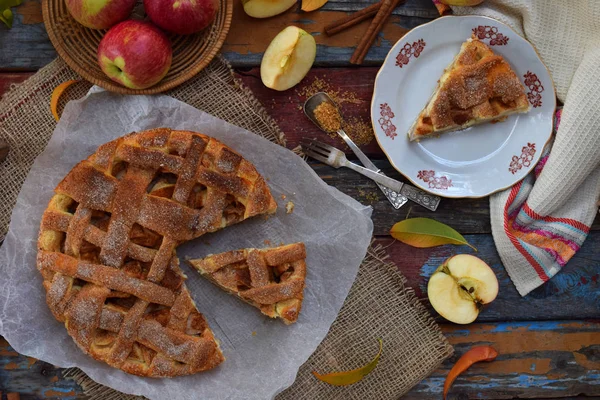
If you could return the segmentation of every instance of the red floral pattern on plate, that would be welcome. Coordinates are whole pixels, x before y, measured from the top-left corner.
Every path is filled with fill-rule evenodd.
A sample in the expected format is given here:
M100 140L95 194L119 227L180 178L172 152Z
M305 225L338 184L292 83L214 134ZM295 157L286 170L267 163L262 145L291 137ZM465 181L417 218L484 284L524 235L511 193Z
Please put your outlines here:
M499 45L507 45L510 38L498 32L498 28L494 26L485 26L481 25L472 29L473 33L479 40L490 39L489 44L490 46Z
M536 152L535 143L527 143L527 146L522 147L522 152L520 156L513 156L509 167L509 171L513 174L520 170L524 167L530 167L534 156Z
M390 137L393 140L397 136L396 127L392 122L392 118L396 115L392 111L387 102L380 105L380 116L381 116L378 120L378 122L384 132L386 136Z
M421 53L425 49L426 43L422 38L417 41L412 43L412 46L408 41L404 46L396 57L396 61L395 65L401 68L409 63L411 57L413 56L417 59Z
M447 190L448 188L453 186L452 181L445 176L436 177L435 170L422 170L418 171L417 178L422 180L427 183L430 189Z
M544 90L544 88L536 74L529 71L524 75L525 80L524 81L525 86L530 90L527 94L528 99L534 108L540 107L542 104L542 98L541 94Z

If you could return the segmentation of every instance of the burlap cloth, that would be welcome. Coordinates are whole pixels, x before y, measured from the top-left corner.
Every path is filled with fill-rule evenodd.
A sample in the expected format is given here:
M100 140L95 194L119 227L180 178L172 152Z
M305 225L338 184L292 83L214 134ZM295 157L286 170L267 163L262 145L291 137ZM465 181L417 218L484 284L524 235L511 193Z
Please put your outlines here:
M415 296L396 266L390 263L382 248L371 246L345 303L328 335L309 359L301 368L294 384L278 396L279 400L336 398L351 399L395 399L407 392L413 386L433 372L453 350L427 311ZM17 195L33 161L44 148L56 125L48 108L52 91L60 82L81 78L58 58L26 81L9 91L0 102L0 137L10 144L10 155L0 166L0 173L4 181L0 193L0 239L4 238ZM228 64L220 58L215 60L198 76L168 93L175 98L229 122L256 133L280 145L285 145L285 136L249 90L236 80ZM315 370L321 373L357 368L368 362L378 352L377 338L383 338L383 353L377 368L359 383L345 387L335 387L318 381L310 372ZM75 379L92 399L137 399L96 383L76 367L64 371L65 376ZM91 85L83 81L65 92L62 106L69 100L82 97Z

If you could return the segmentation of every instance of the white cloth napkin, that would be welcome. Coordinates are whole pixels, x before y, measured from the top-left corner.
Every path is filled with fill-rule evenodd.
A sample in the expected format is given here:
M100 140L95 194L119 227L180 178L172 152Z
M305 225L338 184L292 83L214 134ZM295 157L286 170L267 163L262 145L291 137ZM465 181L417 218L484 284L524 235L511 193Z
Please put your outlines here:
M492 231L497 248L506 269L520 294L525 295L554 276L581 247L595 218L600 190L600 61L600 0L486 0L480 7L452 7L455 15L485 15L506 23L532 43L551 72L559 99L564 105L553 145L548 146L535 172L510 189L491 196L490 200Z

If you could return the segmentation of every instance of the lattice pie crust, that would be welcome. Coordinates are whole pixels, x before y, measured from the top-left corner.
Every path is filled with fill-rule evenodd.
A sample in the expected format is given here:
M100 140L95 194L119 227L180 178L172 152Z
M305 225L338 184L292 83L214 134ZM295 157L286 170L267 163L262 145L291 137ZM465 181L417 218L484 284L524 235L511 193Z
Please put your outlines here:
M306 272L306 252L303 242L273 248L261 249L248 249L236 250L209 256L203 259L190 260L190 264L214 284L257 308L264 314L272 318L280 318L287 324L295 322L301 310Z
M87 159L77 164L59 184L43 216L39 235L37 267L43 276L48 305L56 319L64 323L69 334L81 349L96 359L129 373L151 377L168 377L191 374L212 368L225 360L204 318L197 310L184 283L184 277L174 250L181 243L260 214L275 213L276 204L265 181L251 164L219 141L198 133L163 128L130 134L101 146Z

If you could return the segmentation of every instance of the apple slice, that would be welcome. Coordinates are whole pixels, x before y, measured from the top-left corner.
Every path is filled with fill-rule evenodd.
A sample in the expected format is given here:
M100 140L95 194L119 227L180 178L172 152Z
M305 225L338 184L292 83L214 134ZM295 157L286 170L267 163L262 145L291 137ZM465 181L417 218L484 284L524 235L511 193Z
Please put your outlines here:
M428 284L428 297L434 309L443 317L452 322L459 324L467 324L472 322L477 318L482 305L490 303L496 298L499 288L497 279L492 269L483 261L475 256L463 254L454 256L446 260L432 275Z
M266 18L280 14L292 7L296 2L298 0L242 0L244 11L250 16L256 18Z
M314 38L309 34L300 28L293 26L289 26L282 31L272 40L264 54L260 69L262 82L268 87L280 91L286 90L294 86L302 80L311 68L316 56L316 43Z

